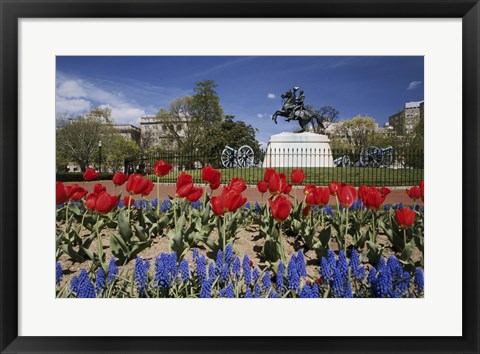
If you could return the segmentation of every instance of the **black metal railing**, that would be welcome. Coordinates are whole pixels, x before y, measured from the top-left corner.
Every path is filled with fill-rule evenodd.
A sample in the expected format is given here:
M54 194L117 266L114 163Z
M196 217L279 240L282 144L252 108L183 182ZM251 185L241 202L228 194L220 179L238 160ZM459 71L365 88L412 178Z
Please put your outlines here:
M273 149L264 154L263 159L255 159L251 161L234 163L228 167L222 166L221 153L207 156L197 152L186 154L171 153L153 154L126 159L124 169L128 173L140 173L156 181L154 173L154 165L159 160L164 160L174 166L172 170L167 176L161 177L161 182L174 183L181 172L185 172L192 175L196 183L201 183L201 170L204 165L211 165L222 172L222 183L227 183L234 177L242 177L247 184L255 185L257 181L262 180L266 168L271 167L280 173L285 173L288 178L292 169L300 168L304 170L305 178L303 185L310 183L317 185L326 185L333 181L350 183L356 186L363 185L407 186L416 185L424 178L424 150L398 150L365 148L360 150L322 149L298 149Z

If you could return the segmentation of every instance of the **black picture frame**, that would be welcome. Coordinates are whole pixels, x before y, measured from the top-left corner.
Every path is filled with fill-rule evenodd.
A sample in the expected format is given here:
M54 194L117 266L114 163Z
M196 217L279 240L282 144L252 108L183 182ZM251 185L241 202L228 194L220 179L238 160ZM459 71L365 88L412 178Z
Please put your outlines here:
M0 353L155 353L200 353L280 352L423 353L479 353L479 295L478 291L479 263L479 233L480 219L478 215L479 196L478 173L480 98L479 68L480 64L480 6L477 0L301 0L293 2L261 0L228 1L222 0L150 0L96 1L82 0L66 1L50 0L26 1L0 0L1 22L1 63L0 130L1 134L0 205ZM18 151L18 28L17 21L21 18L59 18L155 17L249 17L282 17L415 18L462 18L463 92L463 151L462 160L463 230L462 239L463 297L462 301L463 335L459 337L299 337L98 337L18 337L18 262ZM382 323L369 323L373 330Z

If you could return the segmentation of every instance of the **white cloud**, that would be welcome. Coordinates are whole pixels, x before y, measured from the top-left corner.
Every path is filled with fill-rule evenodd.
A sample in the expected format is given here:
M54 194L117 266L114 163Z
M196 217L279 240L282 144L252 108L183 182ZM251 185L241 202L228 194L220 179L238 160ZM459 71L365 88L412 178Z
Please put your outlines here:
M264 118L265 115L263 113L259 113L258 112L257 117L261 119Z
M145 115L145 111L143 109L132 107L113 107L109 105L103 105L100 107L104 108L109 107L112 111L112 116L117 123L130 123L134 122L140 117Z
M133 101L127 99L121 91L109 91L99 86L95 83L91 81L69 76L61 72L57 74L56 97L56 113L82 114L97 106L111 108L113 120L117 123L138 123L139 118L145 114L145 110Z
M61 113L76 114L86 112L91 109L91 105L90 101L83 99L74 99L76 98L71 99L59 96L57 96L56 101L56 109L57 113Z
M267 96L267 98L271 99L275 99L276 97L277 96L273 93L268 93Z
M410 82L407 88L407 90L412 90L416 88L422 84L422 81L414 81Z
M74 80L65 80L58 85L56 93L60 96L65 97L75 98L84 97L87 95L85 91L82 87L80 83Z

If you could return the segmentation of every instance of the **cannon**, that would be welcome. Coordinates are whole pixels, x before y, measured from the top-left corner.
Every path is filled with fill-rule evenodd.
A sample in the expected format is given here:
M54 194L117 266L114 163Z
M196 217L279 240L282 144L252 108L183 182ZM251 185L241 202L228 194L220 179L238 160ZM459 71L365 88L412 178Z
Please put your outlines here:
M221 156L221 161L222 165L226 168L241 167L252 167L255 165L253 149L247 145L242 146L237 150L227 145L223 150Z
M357 162L353 164L353 167L371 167L378 168L382 167L387 168L393 163L394 153L393 147L380 148L375 146L367 146L369 147L362 148L360 152L359 157ZM349 155L344 155L337 158L333 161L335 167L351 167L352 165L351 160Z

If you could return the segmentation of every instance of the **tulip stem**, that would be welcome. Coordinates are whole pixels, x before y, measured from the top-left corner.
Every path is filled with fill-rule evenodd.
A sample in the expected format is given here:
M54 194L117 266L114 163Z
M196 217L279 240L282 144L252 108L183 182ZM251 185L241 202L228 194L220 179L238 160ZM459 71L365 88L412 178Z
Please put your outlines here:
M177 229L177 217L176 208L178 204L177 202L177 198L176 198L172 201L175 203L173 203L174 219L174 223L175 223L174 225L176 231Z
M86 210L83 215L82 217L82 221L80 227L82 227L84 223L84 221L86 214L88 211L89 210Z
M128 221L130 224L130 208L132 195L130 193L128 201Z
M373 209L372 211L373 219L372 223L373 223L372 229L373 227L373 242L376 243L377 229L375 223L375 215L376 213Z
M100 265L102 268L103 270L103 259L102 261L103 255L103 246L100 233L99 230L99 214L97 214L96 229L98 241L98 254Z
M70 202L70 200L68 200L66 207L66 224L68 227L68 216L69 216L68 214Z
M321 213L321 219L322 225L322 229L324 229L324 207L322 207L320 211Z
M337 211L339 215L340 214L340 210L339 205L338 195L335 195L337 207Z
M223 261L225 261L225 257L226 239L226 227L227 219L226 221L227 215L228 214L224 214L223 217L223 249L222 251Z
M403 231L404 233L404 244L406 248L407 242L406 229L405 227Z
M158 216L160 212L160 208L159 191L160 188L159 183L159 178L157 175L157 212Z
M283 264L287 264L285 257L285 253L284 249L283 240L282 228L282 224L280 221L278 224L277 222L278 230L278 239L279 247L280 259L282 260Z
M346 250L347 246L346 246L348 231L348 222L349 212L349 208L345 208L346 210L346 228L344 236L344 250L346 255Z
M206 203L206 199L207 189L207 185L205 182L205 187L203 193L203 205L205 209Z

